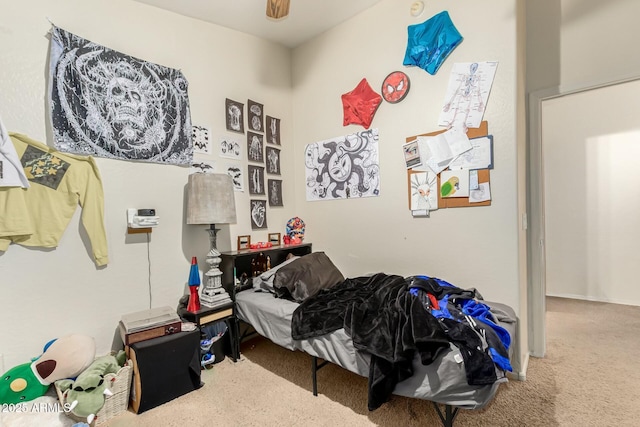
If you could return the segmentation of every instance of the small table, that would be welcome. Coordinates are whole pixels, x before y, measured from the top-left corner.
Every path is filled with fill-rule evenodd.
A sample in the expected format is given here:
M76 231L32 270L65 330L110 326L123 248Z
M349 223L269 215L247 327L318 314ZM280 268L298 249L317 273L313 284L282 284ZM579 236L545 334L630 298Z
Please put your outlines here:
M230 356L235 363L239 358L239 350L237 324L235 313L235 305L233 301L228 302L230 303L212 308L201 305L201 309L195 312L186 311L181 313L185 320L195 323L199 329L208 324L219 321L225 321L227 325L227 333L230 333L231 352Z

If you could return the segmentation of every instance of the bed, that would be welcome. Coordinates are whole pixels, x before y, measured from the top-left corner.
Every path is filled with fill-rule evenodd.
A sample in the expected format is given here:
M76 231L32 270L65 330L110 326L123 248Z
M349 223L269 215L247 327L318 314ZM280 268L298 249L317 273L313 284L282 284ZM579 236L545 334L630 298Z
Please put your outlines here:
M484 365L480 381L471 381L468 367L476 363L465 354L468 350L460 339L448 339L445 343L429 334L429 352L416 343L418 350L400 352L409 358L408 363L398 363L399 368L390 373L386 372L397 365L383 361L378 348L387 353L379 344L385 341L377 332L385 329L389 314L385 314L381 322L366 316L389 312L388 308L371 307L359 312L356 306L367 306L360 294L355 299L353 292L363 292L369 286L377 295L384 286L393 289L392 318L397 318L396 307L401 306L400 300L406 301L407 314L431 303L433 312L444 317L452 315L445 307L456 310L454 302L461 299L455 297L448 301L451 291L461 289L442 281L422 276L407 278L382 273L354 278L344 278L323 252L315 252L303 257L295 257L255 279L256 283L251 288L236 293L236 315L239 320L249 325L260 335L289 350L306 352L313 358L312 368L313 392L317 395L317 370L327 363L333 363L356 374L369 378L369 409L374 410L386 401L391 394L432 401L443 424L451 427L459 409L478 409L487 405L493 398L500 384L507 381L506 371L510 366L507 360L491 364L491 374ZM484 301L476 290L463 290L483 307L488 307L491 311L470 319L481 323L489 318L495 323L489 332L494 339L484 341L482 353L499 359L500 355L493 352L497 346L494 334L506 345L498 352L510 360L512 347L508 345L516 330L516 316L513 309L503 304ZM415 321L404 328L403 342L420 342L422 335ZM445 297L440 293L440 306L435 298L426 299L420 287L428 279L433 292L446 292ZM336 320L335 310L345 310L335 301L346 300L343 305L350 308L345 318ZM366 338L374 342L372 350L363 347L361 337L373 333L378 335ZM357 321L370 325L376 322L376 327L358 331ZM461 322L442 318L438 322L446 320L454 329ZM411 323L411 313L404 322ZM409 346L398 344L405 350ZM308 321L301 326L301 319Z

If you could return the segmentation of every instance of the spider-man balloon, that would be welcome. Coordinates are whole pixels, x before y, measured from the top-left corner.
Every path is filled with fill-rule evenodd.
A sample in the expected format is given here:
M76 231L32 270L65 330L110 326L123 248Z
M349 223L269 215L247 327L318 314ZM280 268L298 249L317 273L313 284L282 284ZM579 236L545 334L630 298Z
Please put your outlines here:
M398 71L394 71L387 76L383 81L381 91L383 99L390 103L397 103L403 100L408 93L410 86L410 82L408 77L404 72Z

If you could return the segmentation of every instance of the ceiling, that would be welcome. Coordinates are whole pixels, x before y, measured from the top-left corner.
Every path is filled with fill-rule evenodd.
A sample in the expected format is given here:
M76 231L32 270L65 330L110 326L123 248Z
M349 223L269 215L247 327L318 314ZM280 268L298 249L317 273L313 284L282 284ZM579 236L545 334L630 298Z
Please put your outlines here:
M382 0L291 0L289 17L279 20L273 20L266 17L266 0L134 0L182 15L198 19L253 35L282 45L291 48L295 47L307 41L376 4Z

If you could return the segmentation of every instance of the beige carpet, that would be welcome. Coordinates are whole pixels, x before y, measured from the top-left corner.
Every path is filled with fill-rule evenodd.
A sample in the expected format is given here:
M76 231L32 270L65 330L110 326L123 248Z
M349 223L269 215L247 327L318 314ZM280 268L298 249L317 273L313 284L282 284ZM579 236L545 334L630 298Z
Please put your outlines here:
M480 411L460 411L454 426L640 426L640 373L637 362L640 351L640 307L636 307L554 298L547 299L548 356L543 359L531 358L526 382L512 381L502 385L493 402ZM108 422L108 427L139 426L319 426L441 426L431 402L394 396L390 402L373 412L367 410L367 379L359 376L330 364L318 372L319 396L315 398L311 392L311 359L308 355L283 349L262 338L257 338L242 344L242 361L234 363L227 359L202 374L205 387L141 414L126 413Z

